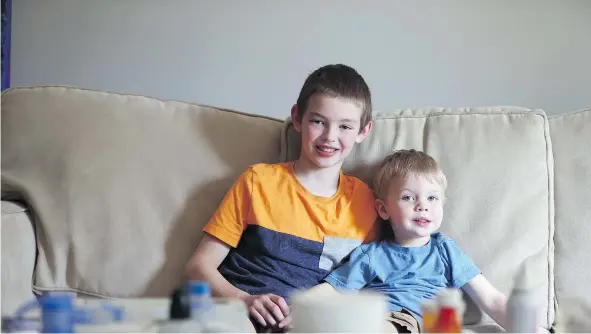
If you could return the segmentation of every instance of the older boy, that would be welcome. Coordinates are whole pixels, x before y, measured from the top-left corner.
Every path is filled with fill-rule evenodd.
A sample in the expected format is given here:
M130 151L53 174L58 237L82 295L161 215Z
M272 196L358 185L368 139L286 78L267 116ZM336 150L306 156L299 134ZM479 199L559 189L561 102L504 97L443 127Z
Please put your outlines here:
M282 328L281 322L289 315L288 299L294 289L307 289L317 285L342 258L368 238L377 216L373 207L373 194L369 187L359 179L342 174L341 165L356 143L361 143L370 132L372 107L370 91L362 76L346 65L328 65L318 69L308 76L291 111L294 128L301 133L301 152L297 161L274 164L257 164L250 167L241 175L228 192L214 215L204 229L205 235L187 266L188 278L209 281L214 296L237 298L245 300L256 331Z

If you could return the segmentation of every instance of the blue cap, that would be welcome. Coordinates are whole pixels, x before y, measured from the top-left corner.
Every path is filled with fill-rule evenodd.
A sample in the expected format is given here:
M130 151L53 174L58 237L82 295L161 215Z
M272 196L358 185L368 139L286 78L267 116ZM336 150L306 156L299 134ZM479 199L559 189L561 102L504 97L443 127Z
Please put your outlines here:
M67 292L54 292L45 294L38 299L42 310L45 311L65 311L67 312L72 311L74 302L74 294Z
M41 322L42 324L41 333L74 333L74 327L73 329L75 312L74 305L74 296L72 293L64 292L59 292L55 293L49 293L44 295L39 298L39 303L41 307Z
M188 284L188 291L189 295L210 295L210 287L208 283L204 281L189 281Z

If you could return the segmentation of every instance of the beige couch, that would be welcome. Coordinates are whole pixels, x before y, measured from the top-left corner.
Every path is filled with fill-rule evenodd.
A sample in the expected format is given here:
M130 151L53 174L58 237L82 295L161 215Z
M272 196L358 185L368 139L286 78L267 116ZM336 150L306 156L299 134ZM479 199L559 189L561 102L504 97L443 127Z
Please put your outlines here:
M289 121L216 108L144 97L64 87L32 87L7 90L2 96L2 314L10 313L25 300L42 291L66 289L85 295L114 297L165 296L183 280L185 263L202 236L201 229L235 178L250 164L294 159L299 153L298 137ZM436 108L393 110L375 113L373 132L345 163L344 170L369 182L377 161L392 149L415 148L429 152L441 162L450 182L442 231L457 239L494 284L509 294L518 265L531 254L544 252L537 269L544 282L544 325L550 327L561 304L591 306L591 154L584 151L591 145L591 109L548 119L543 111L516 107L485 107L481 108ZM472 304L466 315L466 323L481 326L477 330L492 331L497 329Z

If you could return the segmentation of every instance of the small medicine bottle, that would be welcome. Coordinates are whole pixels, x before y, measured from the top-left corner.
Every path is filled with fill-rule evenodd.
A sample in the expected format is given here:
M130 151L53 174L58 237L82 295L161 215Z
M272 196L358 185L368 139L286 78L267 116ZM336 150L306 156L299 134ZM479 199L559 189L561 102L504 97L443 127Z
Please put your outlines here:
M422 327L422 331L426 333L432 333L438 316L438 305L436 301L431 299L425 299L421 304L421 308L423 320Z
M463 302L460 291L456 289L446 289L441 291L437 296L437 302L439 306L438 316L433 331L437 333L461 333L463 328L462 319L461 315L463 310Z

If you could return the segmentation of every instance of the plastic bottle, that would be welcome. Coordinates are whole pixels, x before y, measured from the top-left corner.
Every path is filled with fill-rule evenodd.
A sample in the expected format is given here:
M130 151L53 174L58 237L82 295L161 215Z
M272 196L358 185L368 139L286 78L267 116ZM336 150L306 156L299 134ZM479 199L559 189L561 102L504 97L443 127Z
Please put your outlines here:
M42 325L41 330L42 333L74 333L74 296L72 293L64 292L51 292L40 297L39 302L41 309L41 321Z
M203 281L189 281L187 285L188 293L190 301L192 317L198 321L203 325L208 319L208 315L211 311L213 306L213 301L211 296L210 287L208 283Z
M422 328L423 332L428 333L433 333L434 328L438 315L438 305L436 301L431 299L425 299L421 304L422 317L423 319Z
M169 319L168 321L160 327L160 333L200 333L202 329L197 322L191 318L191 306L189 296L186 289L182 288L176 288L173 292L170 298Z
M545 259L537 259L545 253L540 252L526 259L520 267L515 277L514 286L509 297L507 304L507 331L515 333L533 333L537 332L541 324L541 316L543 301L543 291L545 283L545 277L540 274L544 268L537 268L545 263Z
M123 324L125 313L123 307L104 301L100 301L92 306L87 303L81 305L75 302L76 297L74 293L65 291L53 291L45 293L41 296L26 302L17 309L13 317L8 317L3 325L8 332L32 332L52 333L56 332L67 333L73 333L80 330L93 332L100 326L111 326ZM40 320L35 317L27 317L27 313L38 307L40 310Z
M460 290L451 288L447 289L441 290L437 296L437 300L439 307L439 313L432 332L439 333L461 333L463 328L462 316L464 307Z

